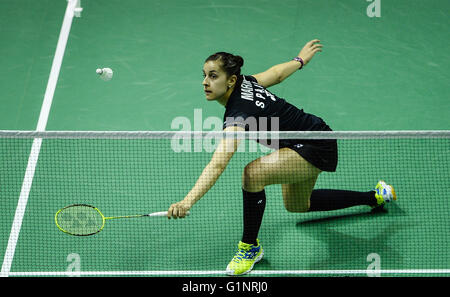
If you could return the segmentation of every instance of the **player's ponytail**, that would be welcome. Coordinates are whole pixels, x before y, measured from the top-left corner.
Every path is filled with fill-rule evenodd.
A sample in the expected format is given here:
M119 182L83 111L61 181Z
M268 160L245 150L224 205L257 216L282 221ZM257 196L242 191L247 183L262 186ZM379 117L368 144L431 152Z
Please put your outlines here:
M240 56L236 56L232 54L224 52L218 52L206 58L205 62L212 61L220 60L223 64L222 67L226 73L227 73L228 77L234 75L239 76L240 74L241 68L244 64L244 59Z

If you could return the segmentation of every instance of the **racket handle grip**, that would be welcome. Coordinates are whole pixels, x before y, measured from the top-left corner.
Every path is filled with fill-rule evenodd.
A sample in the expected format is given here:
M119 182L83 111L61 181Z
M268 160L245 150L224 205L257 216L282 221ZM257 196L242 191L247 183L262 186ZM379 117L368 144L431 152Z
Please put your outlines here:
M148 214L147 216L154 217L162 217L167 216L168 212L167 211L163 211L161 212L157 212ZM190 215L190 214L189 210L186 214L186 215Z

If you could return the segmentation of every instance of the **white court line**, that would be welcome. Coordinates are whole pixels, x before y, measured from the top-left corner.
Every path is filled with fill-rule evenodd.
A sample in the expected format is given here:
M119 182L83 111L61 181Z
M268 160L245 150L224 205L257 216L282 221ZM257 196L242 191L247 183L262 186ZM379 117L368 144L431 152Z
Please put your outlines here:
M19 198L7 246L5 253L0 275L1 277L5 277L9 275L15 251L16 245L18 240L27 203L41 146L42 138L35 138L33 142ZM46 126L58 78L70 30L76 6L80 4L77 0L69 0L67 6L57 45L47 86L37 126L37 131L45 131Z
M450 269L406 269L402 270L253 270L248 274L254 276L279 275L359 275L396 274L400 275L409 274L450 274ZM210 271L93 271L65 272L61 271L57 272L10 272L10 276L136 276L140 275L153 276L173 276L218 275L226 275L225 270L214 270Z

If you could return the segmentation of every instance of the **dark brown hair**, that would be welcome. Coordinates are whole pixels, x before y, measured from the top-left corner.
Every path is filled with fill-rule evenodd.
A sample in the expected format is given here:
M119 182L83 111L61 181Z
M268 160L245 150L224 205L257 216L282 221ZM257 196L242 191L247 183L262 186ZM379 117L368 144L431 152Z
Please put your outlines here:
M241 67L243 66L244 62L243 58L240 56L236 56L232 54L224 52L218 52L208 57L205 61L205 63L209 61L215 61L220 60L222 63L222 67L229 77L233 75L239 76L240 75Z

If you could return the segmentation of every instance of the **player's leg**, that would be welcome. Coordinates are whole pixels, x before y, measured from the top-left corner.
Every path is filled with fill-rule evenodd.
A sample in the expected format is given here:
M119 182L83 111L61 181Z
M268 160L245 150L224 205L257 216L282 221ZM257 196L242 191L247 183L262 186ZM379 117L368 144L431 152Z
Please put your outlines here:
M313 190L310 186L314 186L315 181L311 181L311 183L286 184L282 185L283 199L286 210L290 212L323 211L328 211L346 208L354 206L365 205L375 207L379 204L374 191L370 191L364 192L344 190L322 189Z
M286 210L290 212L323 211L328 211L342 209L354 206L366 205L374 208L381 207L397 198L394 189L391 185L387 185L384 181L379 181L374 190L365 192L344 190L322 189L313 190L315 180L308 180L301 183L291 184L282 184L283 199Z
M318 176L303 181L298 183L286 184L281 185L282 188L283 202L286 210L290 212L295 212L300 213L309 211L310 207L310 198Z
M292 184L301 185L295 193L296 196L288 201L284 199L289 208L304 207L306 211L308 208L308 200L317 178L321 171L302 158L298 153L288 148L283 148L270 154L257 159L248 164L245 168L242 177L244 222L244 227L242 241L246 243L256 244L256 240L264 212L266 199L264 188L269 185L276 184ZM298 197L299 193L303 197ZM292 202L292 205L288 204Z
M392 187L380 181L376 191L362 192L339 190L314 190L314 186L321 171L301 156L295 151L288 148L284 148L253 161L246 166L242 177L243 195L244 227L242 239L238 246L238 251L227 267L227 273L232 275L248 273L253 267L263 256L263 251L257 239L265 208L266 200L264 187L273 184L282 184L283 201L287 210L291 212L298 212L339 209L359 205L377 206L382 201L387 202L386 198L392 197L396 198Z
M253 267L263 256L263 251L257 239L257 235L261 224L266 202L264 187L268 185L275 184L291 183L301 180L316 180L320 170L312 166L293 150L287 148L283 148L253 161L246 166L243 173L242 180L244 223L243 234L242 239L238 246L238 250L235 256L227 267L227 273L233 275L248 273Z
M344 190L324 189L313 189L318 175L316 166L328 171L334 171L337 164L337 147L336 143L319 142L309 145L295 145L289 148L297 153L300 159L297 163L301 171L298 182L291 183L282 185L283 199L285 207L289 212L322 211L326 211L340 209L361 205L367 205L374 208L396 199L395 193L393 187L381 181L376 185L375 190L362 192Z
M354 206L366 205L373 208L382 206L396 199L396 195L393 187L380 180L374 190L363 192L346 190L324 189L317 189L313 190L316 179L310 180L306 180L300 183L290 184L282 184L283 199L286 210L290 212L323 211L328 211L342 209Z
M354 206L365 205L376 207L397 199L393 187L381 181L376 185L375 190L367 191L358 191L327 189L313 189L319 175L322 171L314 166L297 152L289 148L283 148L253 161L246 166L242 177L244 214L244 229L242 241L251 244L256 244L256 240L264 212L266 199L264 190L265 186L273 184L282 184L283 201L286 209L290 212L323 211L337 210Z
M242 180L242 185L243 189L249 192L258 192L263 190L265 186L275 184L292 184L312 180L316 180L321 171L308 162L296 152L288 148L283 148L270 154L257 159L249 163L244 169Z

